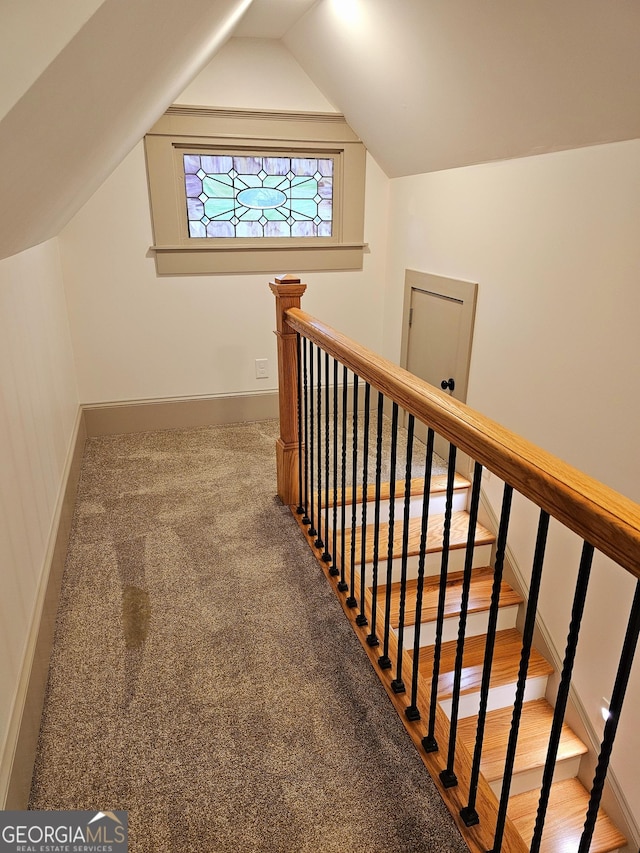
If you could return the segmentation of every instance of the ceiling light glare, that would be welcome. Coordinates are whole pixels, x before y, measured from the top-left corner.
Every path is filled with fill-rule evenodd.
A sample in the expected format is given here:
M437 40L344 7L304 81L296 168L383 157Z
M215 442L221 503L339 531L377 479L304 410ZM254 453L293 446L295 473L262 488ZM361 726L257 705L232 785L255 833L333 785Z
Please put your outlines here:
M332 8L334 14L342 23L354 28L359 27L363 21L363 5L362 0L331 0Z

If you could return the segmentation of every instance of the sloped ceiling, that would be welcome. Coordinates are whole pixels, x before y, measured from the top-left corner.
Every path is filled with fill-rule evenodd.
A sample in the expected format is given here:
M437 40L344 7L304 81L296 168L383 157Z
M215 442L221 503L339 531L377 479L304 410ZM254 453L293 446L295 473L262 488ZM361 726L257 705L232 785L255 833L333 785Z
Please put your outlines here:
M48 0L4 0L0 5L0 118L4 116L94 13L104 0L56 0L55 4Z
M321 0L284 37L285 43L325 96L339 108L389 176L416 174L471 164L640 137L640 3L635 0L430 0Z
M225 41L252 0L105 0L2 119L0 130L0 259L54 237L120 162Z

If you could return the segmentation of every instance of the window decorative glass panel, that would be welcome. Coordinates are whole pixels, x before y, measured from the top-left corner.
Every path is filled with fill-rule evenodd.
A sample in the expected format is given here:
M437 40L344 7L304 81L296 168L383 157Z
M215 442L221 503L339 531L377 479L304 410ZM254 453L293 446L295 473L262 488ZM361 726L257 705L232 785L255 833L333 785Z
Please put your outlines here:
M183 159L189 238L206 238L331 237L333 218L333 185L334 163L333 158L314 158L259 156L217 156L185 154Z

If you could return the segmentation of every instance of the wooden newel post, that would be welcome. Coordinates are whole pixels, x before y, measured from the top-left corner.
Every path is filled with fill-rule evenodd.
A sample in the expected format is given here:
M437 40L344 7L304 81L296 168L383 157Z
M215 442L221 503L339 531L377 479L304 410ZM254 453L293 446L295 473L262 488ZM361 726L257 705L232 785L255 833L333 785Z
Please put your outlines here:
M289 325L286 318L286 311L291 308L299 308L301 297L306 289L306 284L302 284L300 279L291 274L276 277L269 285L276 298L276 335L278 339L278 367L280 436L276 443L277 481L278 495L285 505L297 504L299 500L298 491L298 470L299 456L298 433L298 383L297 334Z

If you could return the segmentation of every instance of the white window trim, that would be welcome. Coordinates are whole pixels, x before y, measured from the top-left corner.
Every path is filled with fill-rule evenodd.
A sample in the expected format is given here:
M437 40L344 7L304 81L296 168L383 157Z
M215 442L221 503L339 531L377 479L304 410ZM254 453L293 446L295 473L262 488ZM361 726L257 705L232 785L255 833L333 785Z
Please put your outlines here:
M362 269L364 217L365 148L340 114L235 110L173 105L144 137L154 238L151 250L155 253L157 273L170 275L257 272L271 273L282 270L303 270ZM190 238L188 232L184 175L183 154L191 152L231 152L333 157L334 162L332 237L284 238Z

